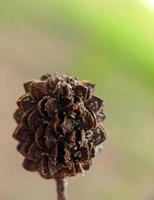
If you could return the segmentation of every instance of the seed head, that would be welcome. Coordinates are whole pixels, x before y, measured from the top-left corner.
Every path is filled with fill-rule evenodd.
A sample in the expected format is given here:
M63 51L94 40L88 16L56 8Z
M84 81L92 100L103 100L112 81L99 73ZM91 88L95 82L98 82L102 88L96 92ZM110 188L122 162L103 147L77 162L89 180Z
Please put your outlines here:
M106 138L106 134L102 124L105 118L103 111L103 100L99 97L95 96L94 92L95 90L95 85L87 81L80 81L76 78L64 75L56 75L46 74L41 77L40 80L34 80L24 83L25 94L19 98L17 102L18 108L15 113L14 117L18 125L13 135L13 137L19 142L17 149L24 157L23 167L27 170L32 171L37 171L42 177L47 179L56 178L63 178L67 176L73 176L84 171L89 169L92 163L92 159L95 155L100 145Z

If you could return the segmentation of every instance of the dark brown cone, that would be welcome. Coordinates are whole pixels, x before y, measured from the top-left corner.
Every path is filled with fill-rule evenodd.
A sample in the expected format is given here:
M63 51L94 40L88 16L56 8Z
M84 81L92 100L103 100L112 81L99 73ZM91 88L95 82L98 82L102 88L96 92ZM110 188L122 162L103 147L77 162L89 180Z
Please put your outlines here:
M17 149L25 158L22 166L27 170L32 171L38 171L43 178L49 179L53 178L57 179L61 179L67 176L73 176L90 168L92 162L92 158L95 157L96 147L106 140L106 134L102 124L105 118L103 111L103 100L94 94L95 85L87 81L79 81L75 78L63 75L62 76L46 74L42 76L40 80L34 80L24 83L25 94L20 97L17 102L18 108L15 113L14 117L18 125L13 135L14 138L19 141Z

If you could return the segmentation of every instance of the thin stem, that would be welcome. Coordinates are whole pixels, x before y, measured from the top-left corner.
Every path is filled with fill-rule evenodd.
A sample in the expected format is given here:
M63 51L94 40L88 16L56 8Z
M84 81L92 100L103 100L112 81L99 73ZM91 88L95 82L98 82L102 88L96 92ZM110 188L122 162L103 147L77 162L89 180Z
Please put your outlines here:
M62 178L58 178L56 179L57 187L57 193L58 197L57 200L67 200L67 190L66 192L67 188L67 180Z

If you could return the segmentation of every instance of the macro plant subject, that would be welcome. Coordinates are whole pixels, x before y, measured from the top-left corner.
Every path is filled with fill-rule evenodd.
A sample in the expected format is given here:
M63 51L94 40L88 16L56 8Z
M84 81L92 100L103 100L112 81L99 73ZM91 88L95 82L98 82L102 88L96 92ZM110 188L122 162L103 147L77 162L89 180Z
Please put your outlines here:
M92 163L92 158L100 151L102 144L106 138L106 134L102 124L105 118L103 110L103 100L99 97L95 95L95 85L87 81L81 81L71 76L51 74L45 74L38 80L31 80L24 83L24 87L25 93L17 101L18 108L14 114L14 118L18 124L12 136L18 141L17 150L24 156L23 167L27 170L33 172L38 172L44 179L56 179L57 187L58 200L67 200L66 185L66 178L74 176L79 173L89 170Z

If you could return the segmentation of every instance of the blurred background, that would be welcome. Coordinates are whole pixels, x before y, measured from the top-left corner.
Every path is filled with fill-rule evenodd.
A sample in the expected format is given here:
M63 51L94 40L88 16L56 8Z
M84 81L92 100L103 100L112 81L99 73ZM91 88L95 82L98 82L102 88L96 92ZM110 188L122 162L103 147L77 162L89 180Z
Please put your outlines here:
M21 164L23 159L21 155L16 152L16 143L11 136L16 126L12 116L13 113L16 108L16 100L23 92L22 84L25 80L33 78L39 78L41 74L46 72L53 73L64 73L77 76L81 79L88 79L97 84L96 92L105 99L105 111L107 115L107 119L104 125L108 133L109 137L105 143L103 152L94 159L92 169L83 176L78 175L74 178L69 178L69 199L78 200L78 199L93 200L154 200L154 81L154 0L148 0L73 0L54 1L50 0L6 0L0 2L0 89L1 93L0 102L0 119L1 123L0 128L1 133L0 146L0 200L52 200L56 199L55 185L54 181L47 181L42 179L37 174L28 172L22 169Z

